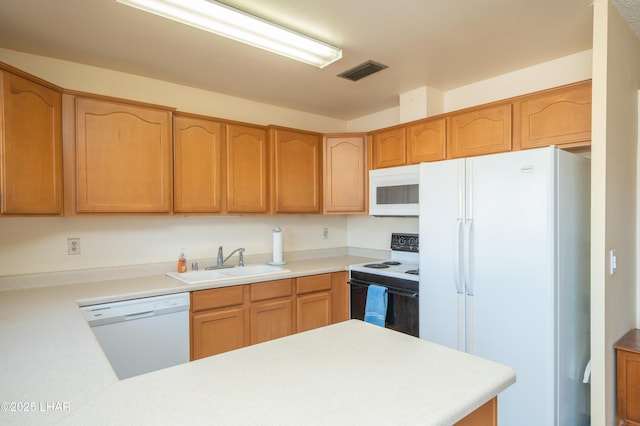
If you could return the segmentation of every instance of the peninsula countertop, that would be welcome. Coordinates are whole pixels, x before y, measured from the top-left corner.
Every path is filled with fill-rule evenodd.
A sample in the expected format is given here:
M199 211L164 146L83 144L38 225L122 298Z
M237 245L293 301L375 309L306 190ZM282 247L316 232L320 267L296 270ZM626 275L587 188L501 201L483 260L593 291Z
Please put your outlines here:
M493 375L489 374L486 388L480 375L485 361L394 332L387 336L385 329L371 329L368 324L354 324L350 321L323 331L304 333L295 339L269 342L125 380L119 381L79 309L83 305L197 290L219 286L341 271L348 265L369 260L359 256L338 256L294 261L286 265L290 272L261 278L239 279L213 285L188 285L159 273L147 276L2 291L0 295L0 356L2 360L0 397L0 424L55 424L65 421L94 424L102 419L106 423L131 404L124 424L139 424L147 414L167 413L162 417L181 424L189 418L179 415L202 409L197 405L205 402L216 410L210 410L206 421L196 413L190 413L203 423L234 421L230 411L211 399L229 404L241 390L254 402L236 400L234 407L253 407L266 415L279 416L285 411L294 417L257 417L259 423L293 422L298 409L277 394L282 391L290 392L292 400L323 398L306 416L307 421L318 413L347 406L365 387L372 391L376 385L381 398L392 390L375 380L376 374L366 373L365 364L357 365L355 358L368 360L369 368L394 368L389 360L380 362L380 352L387 351L391 359L397 359L399 352L411 347L421 347L412 356L421 358L429 352L437 358L426 358L419 365L435 374L428 382L435 386L439 375L453 373L448 380L454 395L463 394L462 407L466 409L488 395L493 396L513 381L512 370L498 367L504 380L495 385ZM292 371L284 372L280 379L267 378L278 359L301 362ZM363 339L382 333L391 349L359 346L359 329ZM433 399L432 410L443 404L442 389L421 389L424 399ZM293 387L313 379L325 383L316 391L308 390L306 395L297 395ZM336 344L352 351L351 361L332 350ZM360 423L351 414L342 411L343 423ZM336 388L330 391L329 372L342 372L333 376ZM237 416L250 415L246 409L238 408ZM227 371L228 378L222 379L222 371ZM228 382L227 393L220 387ZM312 365L316 372L305 373ZM419 408L418 413L426 413L427 408ZM255 385L245 380L250 377Z
M515 374L511 368L400 333L356 320L344 322L233 351L118 382L66 418L62 424L81 425L148 424L159 425L194 424L252 425L256 424L297 425L452 425L491 399L515 381Z
M365 257L342 255L341 256L313 258L291 261L285 266L289 272L261 277L239 278L217 283L189 285L169 277L155 267L143 268L144 275L122 278L122 268L104 271L80 271L68 273L39 274L34 276L2 277L0 287L11 288L0 292L0 359L3 363L0 372L0 425L37 424L56 424L81 406L117 384L118 380L100 346L80 310L79 306L199 290L208 288L343 271L351 264L371 260ZM42 285L43 282L64 283L59 285ZM91 281L82 279L96 278Z

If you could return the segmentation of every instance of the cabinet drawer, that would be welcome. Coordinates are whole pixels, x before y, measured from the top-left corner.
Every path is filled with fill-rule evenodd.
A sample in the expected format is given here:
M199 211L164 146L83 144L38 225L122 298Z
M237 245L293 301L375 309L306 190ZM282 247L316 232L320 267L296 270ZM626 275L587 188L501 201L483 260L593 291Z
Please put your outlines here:
M284 279L282 280L278 280L252 284L250 285L251 299L252 302L274 298L290 296L292 291L291 286L291 279Z
M243 288L244 286L240 285L238 286L234 286L212 289L197 291L191 293L192 297L191 303L192 311L195 312L203 310L243 304Z
M302 277L296 279L296 294L301 294L331 289L331 274L324 274L320 275L317 275Z

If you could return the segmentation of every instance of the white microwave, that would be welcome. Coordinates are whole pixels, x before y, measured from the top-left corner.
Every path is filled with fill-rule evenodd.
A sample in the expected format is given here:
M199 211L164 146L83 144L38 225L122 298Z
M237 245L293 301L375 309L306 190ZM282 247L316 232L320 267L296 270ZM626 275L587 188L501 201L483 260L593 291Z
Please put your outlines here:
M402 217L407 216L419 216L419 165L411 165L409 166L403 166L371 170L369 173L369 180L370 184L369 193L369 214L375 216L398 216Z

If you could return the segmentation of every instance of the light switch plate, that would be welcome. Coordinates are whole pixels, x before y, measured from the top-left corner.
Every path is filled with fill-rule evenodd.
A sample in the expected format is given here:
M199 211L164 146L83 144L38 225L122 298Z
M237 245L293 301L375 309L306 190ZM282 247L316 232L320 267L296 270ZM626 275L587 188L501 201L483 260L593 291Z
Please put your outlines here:
M610 267L610 275L614 275L616 273L617 269L617 250L613 249L611 250L610 251L610 263L609 261Z

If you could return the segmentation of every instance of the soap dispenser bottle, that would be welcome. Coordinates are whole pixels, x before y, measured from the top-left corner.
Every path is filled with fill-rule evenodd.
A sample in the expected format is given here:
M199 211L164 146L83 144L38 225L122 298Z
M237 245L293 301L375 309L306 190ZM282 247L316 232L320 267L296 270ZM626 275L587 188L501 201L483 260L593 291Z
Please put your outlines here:
M184 249L182 249L178 261L177 273L183 273L187 271L187 261L184 253Z

